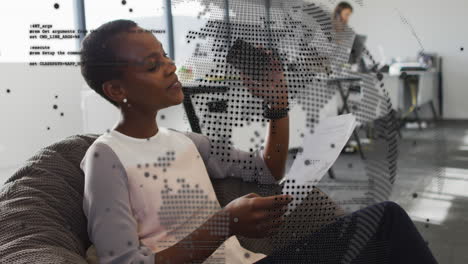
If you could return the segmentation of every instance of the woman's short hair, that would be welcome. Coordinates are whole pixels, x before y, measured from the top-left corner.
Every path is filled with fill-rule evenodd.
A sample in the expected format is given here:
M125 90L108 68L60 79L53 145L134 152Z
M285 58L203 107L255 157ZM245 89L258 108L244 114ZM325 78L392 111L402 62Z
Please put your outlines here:
M114 51L114 46L112 41L115 36L120 33L127 32L131 29L138 26L134 21L121 19L108 22L102 25L98 28L87 35L83 40L80 55L81 73L89 87L115 106L119 108L119 105L104 94L102 87L103 83L106 81L120 78L122 74L121 70L116 64L119 60Z

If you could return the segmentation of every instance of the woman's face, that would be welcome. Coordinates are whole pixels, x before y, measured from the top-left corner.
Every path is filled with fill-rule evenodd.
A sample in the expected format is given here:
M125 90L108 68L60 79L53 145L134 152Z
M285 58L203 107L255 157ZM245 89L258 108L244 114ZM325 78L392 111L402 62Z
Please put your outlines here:
M145 32L141 27L135 27L133 32L119 34L114 40L117 45L114 45L114 49L119 58L130 63L124 68L123 75L119 83L121 87L125 90L125 97L132 106L147 111L153 112L168 107L179 104L183 101L184 97L181 84L178 80L176 73L176 67L171 59L166 54L161 44L151 32Z
M352 14L352 10L348 8L342 10L340 16L341 20L344 24L348 24L350 17Z

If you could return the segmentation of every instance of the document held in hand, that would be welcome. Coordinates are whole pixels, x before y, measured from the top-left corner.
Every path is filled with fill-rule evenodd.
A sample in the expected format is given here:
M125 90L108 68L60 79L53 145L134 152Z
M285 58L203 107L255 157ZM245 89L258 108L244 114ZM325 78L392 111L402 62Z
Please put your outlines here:
M289 204L285 214L288 218L285 224L281 226L279 233L271 237L261 238L252 238L238 237L241 245L255 252L262 253L268 255L280 248L299 240L303 236L308 234L333 221L335 215L323 214L319 214L323 209L330 213L331 206L321 202L317 202L320 197L328 197L315 189L314 193L314 187L327 172L338 157L353 132L356 125L356 118L351 114L346 114L322 120L315 129L314 133L306 136L303 141L303 151L297 155L295 160L291 168L281 184L283 194L287 193L295 199ZM310 199L304 201L305 197ZM311 217L311 212L315 213ZM327 200L319 200L324 202Z
M303 151L299 152L291 168L285 178L290 185L292 181L295 186L305 185L307 188L300 188L304 191L310 191L308 186L312 186L318 183L322 177L326 174L336 160L352 134L356 125L356 119L354 115L350 114L346 114L324 119L317 125L313 134L307 134L304 139L303 144ZM290 189L294 198L300 198L299 195L294 194L294 189ZM283 188L283 192L287 191Z

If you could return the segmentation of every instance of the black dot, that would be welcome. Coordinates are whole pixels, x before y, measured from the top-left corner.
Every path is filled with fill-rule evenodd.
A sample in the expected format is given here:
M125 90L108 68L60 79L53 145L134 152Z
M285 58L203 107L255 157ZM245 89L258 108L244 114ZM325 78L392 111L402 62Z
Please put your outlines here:
M413 193L413 198L417 198L418 196L418 194L417 193Z
M331 144L331 148L335 148L335 144Z
M58 97L58 95L55 95L56 100Z
M382 81L383 77L383 74L379 72L377 74L377 79L380 81Z
M54 6L55 9L58 9L59 8L59 4L57 3L55 3Z
M304 164L305 162L305 166L306 164L307 166L311 164L310 160L305 160Z
M164 120L165 119L165 115L161 115L161 120Z
M10 93L10 89L5 90L8 92L6 93Z
M130 7L129 12L133 12L133 9L131 8Z
M47 130L50 130L50 127L47 127Z
M463 51L464 51L464 47L461 47L460 50Z
M62 111L60 115L63 116L64 116L64 113Z
M122 1L122 5L125 5L126 3L126 1L124 0Z
M57 109L59 107L57 105L53 105L53 109Z

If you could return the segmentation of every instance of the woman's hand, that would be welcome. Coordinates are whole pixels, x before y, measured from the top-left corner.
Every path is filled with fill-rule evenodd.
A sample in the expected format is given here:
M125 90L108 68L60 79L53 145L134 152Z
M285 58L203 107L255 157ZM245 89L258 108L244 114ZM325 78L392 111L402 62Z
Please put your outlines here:
M283 71L281 62L279 61L277 57L273 56L271 51L267 50L260 46L256 47L262 49L270 56L270 64L265 66L265 71L259 81L254 81L251 77L247 75L242 73L240 74L245 86L248 88L253 95L261 97L272 109L282 109L288 107L288 90Z
M262 197L254 193L247 194L232 201L223 209L229 216L229 225L230 235L239 235L251 238L260 238L272 235L278 231L278 229L284 221L282 216L285 213L287 204L292 201L292 197L288 195L279 195L266 197Z
M286 211L286 206L292 199L288 195L283 195L264 197L252 193L233 200L224 208L218 211L214 214L203 224L187 236L175 244L155 254L155 263L202 263L209 257L232 235L240 235L253 238L259 238L267 236L274 233L281 224L281 216ZM220 224L224 225L226 222L226 217L229 221L229 232L214 232Z

